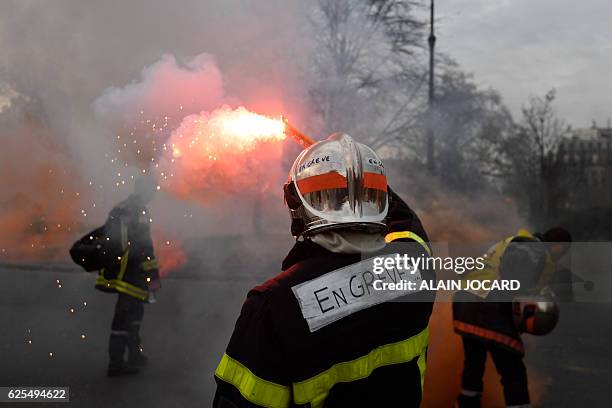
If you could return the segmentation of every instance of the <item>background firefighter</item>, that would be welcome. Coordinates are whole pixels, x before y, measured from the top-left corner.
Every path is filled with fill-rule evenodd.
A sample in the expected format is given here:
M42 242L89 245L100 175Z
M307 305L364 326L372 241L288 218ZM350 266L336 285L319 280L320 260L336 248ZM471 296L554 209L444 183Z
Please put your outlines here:
M518 279L521 283L520 293L511 294L507 292L493 291L488 293L463 291L456 292L453 305L454 330L462 336L465 358L461 384L462 390L457 400L459 408L480 407L480 401L483 389L483 378L487 353L490 353L503 385L505 402L508 407L530 407L530 401L526 368L523 361L524 347L521 338L521 331L534 333L551 331L556 323L557 311L556 307L548 309L556 316L543 322L553 325L549 328L535 327L531 324L527 330L523 324L517 325L516 314L513 310L513 297L518 296L537 296L542 293L548 293L554 281L555 263L568 251L571 238L568 232L560 228L552 228L544 234L531 234L525 230L521 230L514 236L509 237L493 246L486 254L485 269L468 274L464 279ZM543 308L548 305L542 302Z
M134 193L111 210L104 227L107 235L115 248L112 252L121 253L114 265L100 270L96 283L96 288L103 291L119 293L113 318L109 343L110 364L107 372L109 376L118 376L135 373L147 363L147 358L143 353L139 332L144 313L144 302L154 302L154 293L161 285L150 233L150 217L146 206L154 196L157 187L154 178L143 176L136 180ZM127 349L127 363L123 358Z
M318 292L321 303L309 309L301 288L324 287L347 270L360 265L362 254L379 253L386 250L385 233L389 224L393 233L389 238L409 241L413 256L430 253L426 235L417 217L396 194L388 195L388 187L382 162L371 149L343 134L337 134L301 152L295 162L284 190L292 221L291 230L297 241L283 262L282 273L249 291L228 346L215 373L217 388L214 403L215 408L262 406L269 407L287 407L291 406L328 407L392 406L419 407L425 370L429 319L434 295L421 293L411 294L412 302L369 303L363 308L326 321L326 313L345 302L351 303L349 295L335 303L333 294Z

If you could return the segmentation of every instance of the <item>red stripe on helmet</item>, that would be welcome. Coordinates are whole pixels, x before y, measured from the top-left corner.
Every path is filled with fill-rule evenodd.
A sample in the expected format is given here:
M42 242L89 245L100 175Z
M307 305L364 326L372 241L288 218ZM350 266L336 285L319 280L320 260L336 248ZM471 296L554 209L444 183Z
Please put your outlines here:
M387 190L387 180L385 175L376 173L368 172L364 172L364 187L379 190L386 192Z
M305 194L328 189L338 189L347 188L347 178L336 172L329 172L322 174L309 177L297 181L298 188L301 194Z

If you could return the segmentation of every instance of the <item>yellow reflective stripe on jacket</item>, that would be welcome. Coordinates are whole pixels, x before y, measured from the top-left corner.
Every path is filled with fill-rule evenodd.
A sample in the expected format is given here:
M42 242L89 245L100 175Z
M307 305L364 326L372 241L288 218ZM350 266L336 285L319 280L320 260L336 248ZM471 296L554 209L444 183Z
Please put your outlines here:
M408 362L418 357L417 363L421 374L421 384L424 379L426 362L424 356L428 343L429 332L427 327L421 332L407 339L378 347L366 355L350 361L338 363L321 373L311 378L293 384L294 401L297 405L310 403L312 408L322 407L326 397L333 386L339 383L355 381L369 376L377 368L389 365Z
M119 272L117 276L117 280L123 280L124 275L127 269L127 267L129 256L129 250L126 250L121 257L120 264L120 268Z
M142 269L145 271L153 270L158 268L158 263L156 259L150 259L152 260L143 261L141 264Z
M420 355L417 361L417 364L419 368L420 373L421 389L423 392L425 378L426 368L426 351L424 350Z
M484 281L489 280L491 281L500 279L500 269L501 259L511 242L517 238L521 238L536 239L530 232L524 229L520 229L515 235L510 236L491 247L484 256L485 260L485 267L480 270L473 270L462 278L464 280L475 280ZM545 251L545 265L538 282L537 287L542 288L551 282L555 269L555 265L548 251ZM470 289L469 291L483 298L487 296L490 291L483 289Z
M122 256L121 256L119 272L116 279L106 279L104 276L104 269L101 270L96 280L96 286L102 286L108 289L112 289L144 301L148 299L149 295L148 291L126 282L123 279L127 268L129 256L129 250L126 250Z
M123 281L115 281L115 288L119 291L140 299L145 301L148 297L148 291L140 288L136 286Z
M474 269L460 278L465 281L495 281L499 279L500 275L499 266L500 266L501 258L511 241L518 237L527 238L534 238L527 230L521 229L514 235L508 237L494 244L484 255L484 268L480 269ZM478 289L469 289L468 291L484 299L487 297L490 291L483 288Z
M144 301L148 299L148 291L126 282L120 281L116 279L105 279L102 274L97 277L96 282L96 286L102 286L108 289L113 289L119 292L126 294Z
M259 378L246 367L236 360L226 354L224 354L215 372L215 376L237 388L243 397L250 402L260 406L274 408L281 408L288 407L291 401L291 391L289 387L278 384Z
M386 243L389 243L398 239L403 239L405 238L414 240L422 246L430 256L432 255L431 250L426 242L419 236L415 233L410 231L401 231L397 232L393 232L386 234L385 239Z

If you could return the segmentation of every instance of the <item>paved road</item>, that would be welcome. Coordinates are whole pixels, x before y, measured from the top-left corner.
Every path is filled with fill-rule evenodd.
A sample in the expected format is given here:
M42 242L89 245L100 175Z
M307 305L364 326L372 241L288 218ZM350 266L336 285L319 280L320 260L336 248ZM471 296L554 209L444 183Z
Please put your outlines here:
M7 269L0 268L0 385L71 386L71 407L209 407L214 390L213 371L228 339L245 293L260 278L247 276L232 280L220 273L208 279L166 279L157 304L146 307L143 331L144 346L152 361L151 365L142 375L120 379L109 379L105 375L107 361L106 346L115 297L95 291L93 287L93 276L86 273ZM566 307L561 326L553 335L539 340L529 353L530 369L537 369L541 391L540 407L609 406L610 386L612 382L612 325L609 317L612 312L611 303L583 304ZM432 350L430 365L440 372L429 372L429 378L438 378L447 363L443 338L438 340ZM435 316L439 326L444 317Z
M208 406L213 390L212 373L230 334L244 294L251 283L243 281L236 284L190 280L166 280L158 304L146 306L142 335L147 353L151 356L152 364L143 375L120 379L110 379L105 376L107 357L106 349L115 297L93 290L92 276L83 274L1 270L0 276L0 385L66 385L71 387L72 407L147 407L181 407ZM62 287L58 287L56 279L60 280Z

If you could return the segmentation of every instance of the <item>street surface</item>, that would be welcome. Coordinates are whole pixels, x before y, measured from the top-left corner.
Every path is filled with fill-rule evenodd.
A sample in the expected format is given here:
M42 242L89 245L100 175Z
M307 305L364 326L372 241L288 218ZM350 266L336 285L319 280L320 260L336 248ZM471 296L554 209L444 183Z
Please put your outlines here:
M63 268L17 268L0 266L0 386L70 386L71 404L36 404L31 406L90 407L206 407L210 405L215 389L213 373L230 335L247 290L265 277L277 272L280 259L234 259L232 268L194 268L193 264L165 279L156 304L146 305L142 333L143 342L151 363L141 375L121 378L107 378L105 374L107 362L107 343L116 296L94 291L94 276L67 265ZM547 337L527 339L527 359L535 405L543 407L591 407L608 406L612 376L612 351L609 344L612 337L612 302L562 304L562 320L557 330ZM426 397L426 407L450 406L457 391L462 358L457 337L452 334L447 304L439 304L432 320L432 340L426 391L437 387L436 395ZM488 394L500 392L496 375L489 372L487 388Z

